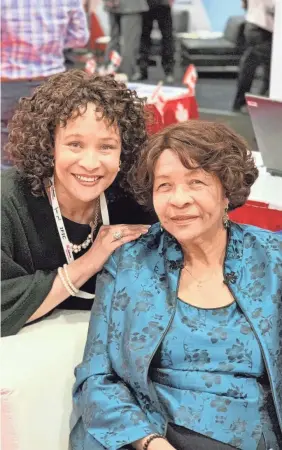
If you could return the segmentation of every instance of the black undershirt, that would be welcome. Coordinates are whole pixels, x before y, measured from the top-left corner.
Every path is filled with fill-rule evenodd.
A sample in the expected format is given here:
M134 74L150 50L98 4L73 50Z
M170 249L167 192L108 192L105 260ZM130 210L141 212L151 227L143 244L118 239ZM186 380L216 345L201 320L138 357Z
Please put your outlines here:
M90 226L87 224L82 224L74 222L64 217L63 219L68 238L71 243L78 245L85 241L91 230ZM87 299L75 297L70 297L67 299L58 306L58 308L63 309L77 309L78 304L78 300L80 307L79 309L83 310L87 310L91 309L93 303L93 299ZM80 290L93 294L95 293L96 279L96 274L88 280L84 285L80 287ZM89 250L90 244L86 249L82 249L79 253L72 253L75 260L79 258ZM95 231L93 238L95 239L101 226L100 223Z

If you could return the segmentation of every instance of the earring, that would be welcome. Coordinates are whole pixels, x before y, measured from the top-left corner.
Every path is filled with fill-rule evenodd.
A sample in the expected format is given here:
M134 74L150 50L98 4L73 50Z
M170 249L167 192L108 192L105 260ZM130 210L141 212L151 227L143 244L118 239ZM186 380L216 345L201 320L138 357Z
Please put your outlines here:
M122 170L121 169L121 161L119 161L119 167L118 171Z
M224 211L223 220L222 218L223 222L223 225L226 230L228 228L230 224L228 212L228 207L226 207Z

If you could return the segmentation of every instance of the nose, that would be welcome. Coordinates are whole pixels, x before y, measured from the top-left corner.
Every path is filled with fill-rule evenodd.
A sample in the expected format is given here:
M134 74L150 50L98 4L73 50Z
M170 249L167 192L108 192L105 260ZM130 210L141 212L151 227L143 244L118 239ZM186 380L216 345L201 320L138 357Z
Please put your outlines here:
M98 154L95 150L91 149L86 149L83 153L81 158L79 162L79 165L88 171L92 171L100 167L101 164L100 159Z
M177 208L181 208L189 204L193 203L193 199L188 190L183 186L178 185L174 190L170 198L170 201L171 205L177 207Z

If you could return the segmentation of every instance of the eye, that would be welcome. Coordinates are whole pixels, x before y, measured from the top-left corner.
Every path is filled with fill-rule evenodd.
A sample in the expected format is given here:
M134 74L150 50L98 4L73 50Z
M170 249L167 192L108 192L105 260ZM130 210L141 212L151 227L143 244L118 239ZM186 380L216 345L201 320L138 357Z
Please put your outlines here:
M104 150L110 150L115 149L115 146L113 145L107 144L103 144L101 148Z
M159 190L160 189L167 189L171 186L170 185L169 183L163 183L159 185L157 189Z
M111 152L116 149L116 146L112 144L102 144L101 147L101 152L107 154Z
M194 179L190 181L190 184L195 185L204 185L203 181L202 181L198 179Z
M73 141L73 142L68 143L68 147L69 146L76 149L76 148L80 148L82 146L81 142L77 141Z

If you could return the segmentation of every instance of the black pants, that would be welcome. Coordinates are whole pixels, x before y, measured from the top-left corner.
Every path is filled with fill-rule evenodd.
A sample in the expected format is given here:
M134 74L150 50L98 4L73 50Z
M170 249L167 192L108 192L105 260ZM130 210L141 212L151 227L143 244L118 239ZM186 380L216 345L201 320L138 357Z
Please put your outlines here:
M235 447L229 445L215 440L182 427L173 424L169 424L167 431L167 438L169 442L175 449L180 450L235 450ZM258 445L257 450L267 450L264 442L264 438L262 437Z
M174 47L173 30L171 10L170 5L160 5L151 8L148 12L143 13L142 30L140 49L140 68L141 72L146 72L148 67L151 42L151 33L154 21L156 20L162 36L162 64L165 74L169 74L173 72L175 62L174 59Z
M220 442L180 426L173 424L168 424L166 437L169 443L177 450L236 450L236 448L227 444ZM258 445L257 450L267 450L266 447L263 435ZM134 450L130 444L129 446L122 447L122 450Z
M240 69L238 78L237 91L233 106L235 108L239 108L245 104L245 93L250 92L255 73L258 66L262 65L264 69L264 76L263 85L260 94L265 95L269 88L271 58L272 42L272 33L257 26L246 22L244 34L245 36L246 48L242 56L240 64Z

